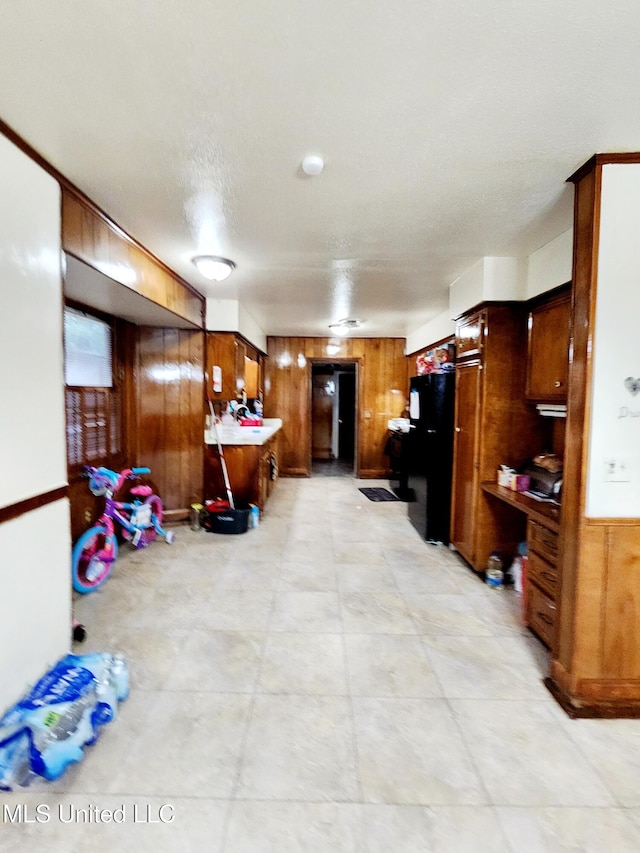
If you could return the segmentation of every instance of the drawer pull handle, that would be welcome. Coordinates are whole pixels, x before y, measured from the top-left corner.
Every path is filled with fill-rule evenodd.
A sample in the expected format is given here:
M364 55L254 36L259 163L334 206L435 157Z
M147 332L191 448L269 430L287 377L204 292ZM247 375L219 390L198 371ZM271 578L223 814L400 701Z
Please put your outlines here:
M562 386L562 382L560 381L556 381L555 380L554 385L556 388L560 388Z
M550 626L553 626L553 620L545 613L538 611L537 616L546 624Z

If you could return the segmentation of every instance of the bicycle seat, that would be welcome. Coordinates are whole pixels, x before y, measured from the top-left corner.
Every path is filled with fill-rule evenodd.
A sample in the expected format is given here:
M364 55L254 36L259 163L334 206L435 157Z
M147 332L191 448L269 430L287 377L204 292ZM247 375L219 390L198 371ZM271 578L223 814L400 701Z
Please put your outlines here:
M152 495L153 491L151 487L147 485L140 485L134 487L130 490L132 494L142 496L147 496Z

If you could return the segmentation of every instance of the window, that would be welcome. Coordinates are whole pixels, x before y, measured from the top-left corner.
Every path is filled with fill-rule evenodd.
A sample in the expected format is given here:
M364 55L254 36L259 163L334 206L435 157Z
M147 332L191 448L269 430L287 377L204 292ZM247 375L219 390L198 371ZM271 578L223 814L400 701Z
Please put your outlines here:
M121 451L121 413L119 389L114 385L113 354L113 328L111 324L94 316L66 307L64 314L65 368L67 444L67 459L69 467L104 464Z
M112 330L107 322L70 308L66 308L64 314L65 368L65 385L70 386L113 387L112 353Z

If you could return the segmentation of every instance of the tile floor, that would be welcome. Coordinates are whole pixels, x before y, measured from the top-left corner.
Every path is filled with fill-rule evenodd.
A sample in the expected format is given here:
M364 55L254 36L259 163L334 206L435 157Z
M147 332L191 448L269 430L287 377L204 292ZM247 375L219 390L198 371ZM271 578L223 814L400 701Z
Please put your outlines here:
M76 600L76 615L86 624L90 638L76 650L122 651L131 670L132 695L83 760L55 784L42 783L2 798L2 806L22 804L33 823L0 822L0 851L198 851L304 853L441 853L640 850L640 721L569 721L542 685L548 654L520 624L518 599L512 591L488 590L453 552L425 544L406 520L406 504L368 502L356 487L381 483L325 477L280 481L260 527L241 536L221 536L179 528L173 547L157 542L145 551L123 554L103 591ZM105 809L115 810L110 824Z

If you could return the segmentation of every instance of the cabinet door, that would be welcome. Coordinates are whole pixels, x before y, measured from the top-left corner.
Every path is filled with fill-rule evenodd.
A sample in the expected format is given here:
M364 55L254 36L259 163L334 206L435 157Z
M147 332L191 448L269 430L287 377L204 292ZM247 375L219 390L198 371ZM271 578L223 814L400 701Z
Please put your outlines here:
M235 382L236 396L240 396L241 392L245 387L245 372L246 346L242 340L235 340Z
M209 389L213 400L229 400L236 398L236 342L234 333L207 333L207 366ZM222 373L222 392L213 392L213 365L220 366Z
M457 322L456 329L456 359L475 357L479 357L482 351L482 347L484 324L484 312L480 311L462 318Z
M566 293L534 308L529 315L528 363L526 395L528 399L544 402L565 402L567 397L568 363L571 307L570 294Z
M481 401L481 365L477 363L459 365L456 370L456 388L452 520L451 531L451 541L464 557L473 564L475 560L475 519L479 488L477 460L478 429Z

